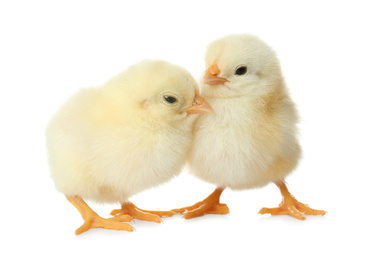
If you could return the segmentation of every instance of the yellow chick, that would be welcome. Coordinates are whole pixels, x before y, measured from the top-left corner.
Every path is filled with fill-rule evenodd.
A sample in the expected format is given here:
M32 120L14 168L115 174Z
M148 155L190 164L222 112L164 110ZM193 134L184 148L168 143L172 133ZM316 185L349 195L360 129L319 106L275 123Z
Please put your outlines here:
M297 139L297 127L298 115L294 104L290 98L286 88L277 57L271 48L255 36L243 34L244 35L231 35L212 42L207 49L205 60L207 70L202 80L201 93L214 109L215 113L206 115L198 119L195 126L195 132L194 143L188 157L190 172L201 179L218 186L216 190L206 199L190 207L173 210L178 213L185 213L184 218L192 218L209 213L220 214L226 214L230 211L226 205L218 202L222 191L227 187L238 190L261 187L271 182L275 183L279 188L283 197L282 203L276 208L262 208L259 213L282 214L288 214L299 219L305 219L304 214L325 215L325 211L312 209L296 200L287 189L284 179L296 167L301 155L301 149Z
M129 197L146 189L165 182L180 173L193 138L192 131L196 116L191 114L209 113L213 111L209 104L199 95L197 83L186 70L178 66L162 61L147 60L132 66L100 87L83 89L62 106L50 121L46 132L49 163L53 179L58 190L66 195L66 197L80 212L85 222L75 233L80 234L92 228L99 227L110 229L133 231L133 227L126 223L134 218L152 221L161 222L160 217L176 214L169 211L144 211L127 201ZM115 217L107 219L101 217L88 206L83 199L106 203L121 203L122 208L111 213Z

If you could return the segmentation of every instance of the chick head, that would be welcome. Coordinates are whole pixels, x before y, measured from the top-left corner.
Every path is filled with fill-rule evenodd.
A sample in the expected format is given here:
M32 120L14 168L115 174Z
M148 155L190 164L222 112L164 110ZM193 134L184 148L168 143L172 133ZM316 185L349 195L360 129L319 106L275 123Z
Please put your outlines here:
M188 116L192 114L209 113L213 112L211 106L199 95L199 88L196 82L189 72L181 67L164 61L156 60L145 60L134 65L109 82L108 89L115 89L116 96L121 96L123 101L133 105L132 109L137 108L141 117L147 117L151 120L164 121L170 123L179 123L185 120L193 120L194 116Z
M240 96L258 94L265 94L271 91L276 82L280 81L282 77L278 60L273 50L265 43L255 36L244 34L237 34L224 37L213 42L208 47L205 57L206 71L202 81L203 85L202 94L206 97L212 96L225 97Z

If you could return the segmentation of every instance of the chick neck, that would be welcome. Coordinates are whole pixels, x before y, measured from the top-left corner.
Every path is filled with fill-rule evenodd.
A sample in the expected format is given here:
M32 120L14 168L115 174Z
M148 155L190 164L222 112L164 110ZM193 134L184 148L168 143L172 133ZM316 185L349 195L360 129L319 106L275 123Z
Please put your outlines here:
M149 111L145 110L142 112L137 114L135 121L136 120L137 125L141 127L147 131L154 133L162 133L182 131L191 131L191 129L196 117L192 115L188 116L184 114L182 115L176 115L170 118L164 117L159 114L155 114Z

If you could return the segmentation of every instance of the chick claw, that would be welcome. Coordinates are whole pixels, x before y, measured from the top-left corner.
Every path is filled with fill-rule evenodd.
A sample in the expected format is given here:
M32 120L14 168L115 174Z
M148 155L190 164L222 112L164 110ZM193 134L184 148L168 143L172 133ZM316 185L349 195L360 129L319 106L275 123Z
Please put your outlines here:
M296 200L289 192L286 187L285 183L281 182L276 184L280 188L283 198L283 199L279 206L274 208L262 208L259 212L259 214L263 214L280 215L286 214L301 220L304 220L305 218L304 214L311 215L325 215L327 211L313 209L302 203Z
M157 223L161 223L162 221L163 220L159 217L169 217L175 215L176 213L172 211L151 211L140 209L130 202L129 202L121 204L121 209L116 209L111 211L110 215L117 216L118 214L120 215L124 214L136 219L148 221L153 221Z
M218 203L212 204L205 203L202 201L192 206L173 210L174 211L181 214L185 213L183 217L183 218L188 219L189 219L205 215L206 214L227 214L229 213L229 209L226 204L222 204ZM195 206L198 205L198 207Z
M219 199L221 194L223 190L223 188L218 188L204 200L195 204L192 206L181 208L171 210L173 211L180 214L181 214L185 213L183 217L183 218L188 219L189 219L205 215L206 214L227 214L229 213L229 209L226 204L220 203L219 204Z
M101 217L95 213L95 214L92 213L88 216L83 216L85 217L85 221L83 225L78 228L75 232L76 236L92 228L94 228L101 227L106 229L123 230L131 232L135 229L130 225L122 222L129 222L133 219L129 216L122 216L106 219Z
M325 215L327 211L313 209L304 204L299 202L295 199L294 200L291 204L291 202L287 202L283 200L279 207L273 208L262 208L259 212L259 214L266 214L268 213L272 215L280 215L287 214L298 219L303 220L305 219L303 213L309 215Z
M76 236L87 231L92 228L102 227L106 229L123 230L131 232L135 229L131 225L121 222L129 222L133 220L130 216L126 215L119 215L112 218L106 219L101 217L95 212L86 204L84 200L76 196L65 196L78 210L82 216L84 220L84 224L78 228L75 232Z

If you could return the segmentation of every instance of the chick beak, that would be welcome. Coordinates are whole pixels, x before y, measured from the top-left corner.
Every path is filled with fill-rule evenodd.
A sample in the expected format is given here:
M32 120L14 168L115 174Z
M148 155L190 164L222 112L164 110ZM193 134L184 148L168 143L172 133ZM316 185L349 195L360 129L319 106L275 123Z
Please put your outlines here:
M220 74L220 71L216 63L214 62L206 71L204 76L202 79L202 83L210 85L221 85L228 81L227 79L222 77L219 77L216 75Z
M195 114L210 113L214 113L213 109L197 91L195 91L195 95L192 106L182 111L183 112L187 112L187 114Z

